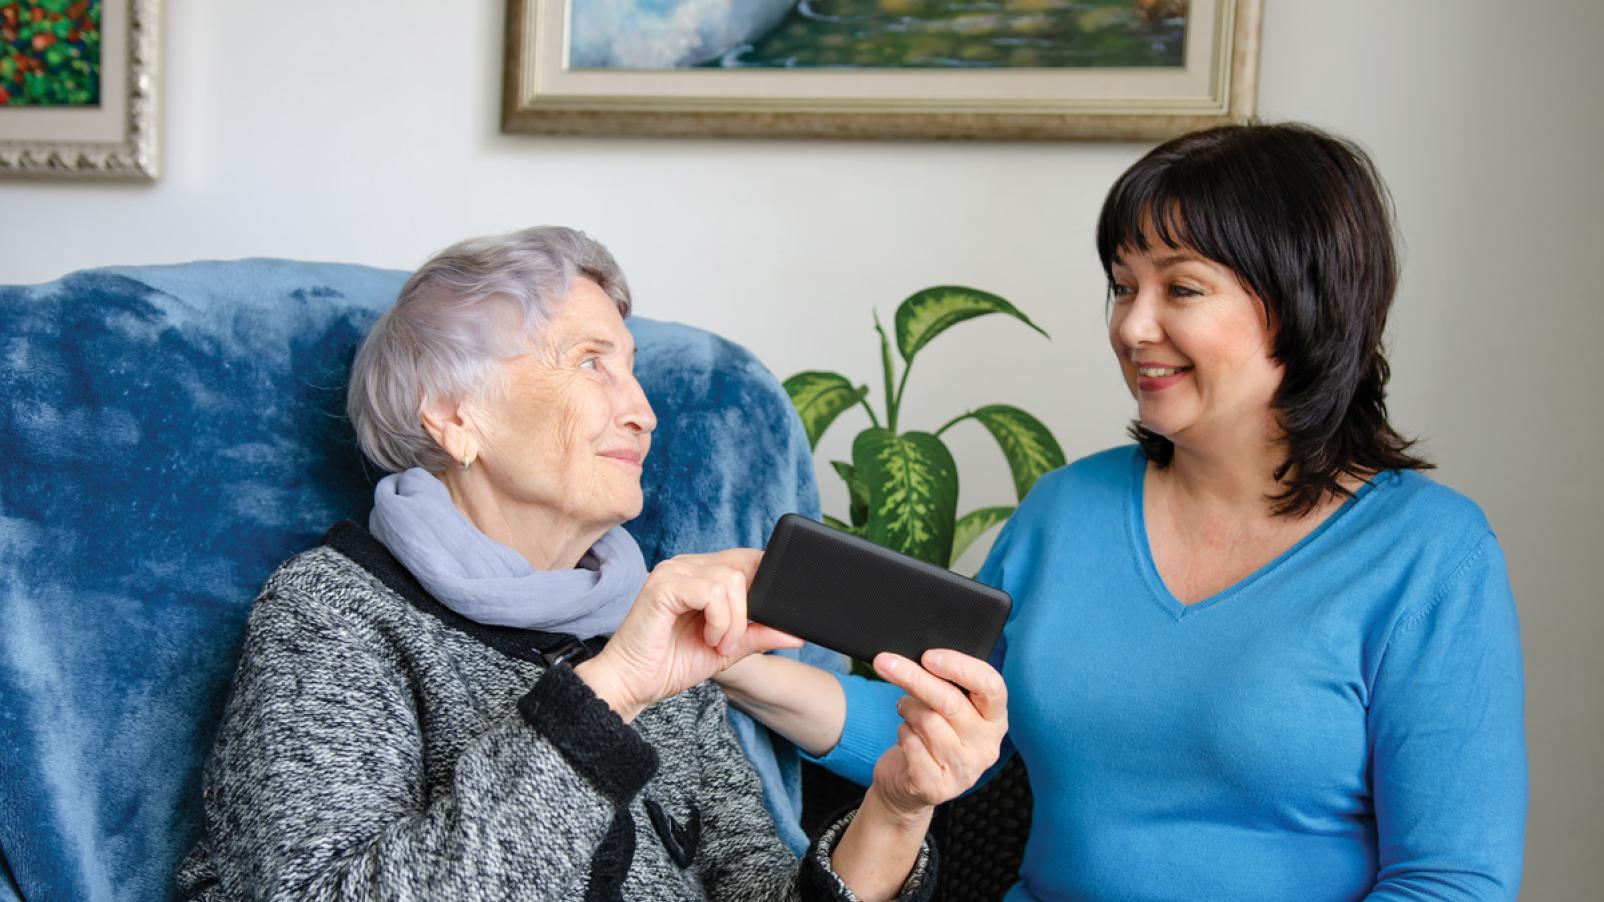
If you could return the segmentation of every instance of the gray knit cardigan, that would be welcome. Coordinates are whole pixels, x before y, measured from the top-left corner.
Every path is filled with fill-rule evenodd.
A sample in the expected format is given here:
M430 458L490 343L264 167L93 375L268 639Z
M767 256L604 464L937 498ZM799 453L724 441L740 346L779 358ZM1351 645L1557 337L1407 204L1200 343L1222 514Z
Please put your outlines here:
M205 836L179 869L179 895L196 899L685 900L854 899L830 867L830 853L851 815L836 821L798 862L778 839L755 774L732 735L722 691L709 681L649 707L628 726L557 656L595 643L575 643L571 637L476 624L443 607L361 526L342 522L318 548L289 560L271 576L252 610L230 700L204 775ZM934 851L927 839L901 898L926 901L934 888Z

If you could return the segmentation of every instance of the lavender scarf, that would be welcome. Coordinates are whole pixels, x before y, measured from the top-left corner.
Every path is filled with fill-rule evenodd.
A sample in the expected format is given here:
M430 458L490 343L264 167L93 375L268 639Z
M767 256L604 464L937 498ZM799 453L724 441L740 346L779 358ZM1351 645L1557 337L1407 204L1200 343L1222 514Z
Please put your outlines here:
M574 569L538 572L518 553L484 534L454 505L444 484L424 469L415 468L383 478L378 484L368 528L437 600L452 610L479 623L568 634L583 638L614 633L644 584L647 573L642 553L631 534L616 526L601 537Z

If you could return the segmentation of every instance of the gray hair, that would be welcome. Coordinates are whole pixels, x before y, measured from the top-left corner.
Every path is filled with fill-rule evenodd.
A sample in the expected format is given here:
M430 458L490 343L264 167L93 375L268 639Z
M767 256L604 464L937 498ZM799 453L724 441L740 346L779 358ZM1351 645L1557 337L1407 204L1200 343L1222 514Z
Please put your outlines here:
M438 253L410 276L393 306L379 318L356 352L347 395L347 410L363 453L382 469L393 473L417 466L437 474L455 463L422 426L421 413L430 403L470 399L497 388L497 362L532 351L556 304L568 296L575 276L592 279L615 302L622 317L630 315L631 297L624 275L605 246L574 229L543 225L504 235L468 239Z

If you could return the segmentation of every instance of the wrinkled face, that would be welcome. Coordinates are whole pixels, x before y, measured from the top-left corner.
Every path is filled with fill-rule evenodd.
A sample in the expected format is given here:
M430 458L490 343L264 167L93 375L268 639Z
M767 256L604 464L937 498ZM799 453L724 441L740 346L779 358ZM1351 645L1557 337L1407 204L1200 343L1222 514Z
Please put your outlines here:
M614 303L595 282L581 277L574 280L569 296L557 306L555 317L543 328L538 347L530 353L503 362L504 390L483 399L481 417L484 471L498 492L523 504L534 504L556 520L608 528L638 516L643 504L640 477L656 418L633 372L635 345Z
M1273 337L1262 302L1242 285L1233 271L1188 249L1171 247L1149 234L1147 252L1126 247L1113 264L1109 336L1127 384L1138 403L1138 415L1144 426L1182 447L1221 448L1266 436L1275 437L1277 430L1271 404L1282 379L1283 367L1272 357Z

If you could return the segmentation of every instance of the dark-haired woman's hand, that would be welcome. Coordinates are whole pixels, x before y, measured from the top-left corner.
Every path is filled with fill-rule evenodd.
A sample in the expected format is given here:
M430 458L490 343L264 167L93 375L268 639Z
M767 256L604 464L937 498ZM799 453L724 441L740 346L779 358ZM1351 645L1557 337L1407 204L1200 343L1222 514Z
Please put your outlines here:
M836 870L861 897L893 898L915 862L916 852L926 833L935 806L966 791L996 761L1007 726L1007 692L1000 675L986 662L947 649L927 652L918 663L887 652L875 657L875 669L882 677L908 691L898 705L905 722L899 729L899 741L878 760L869 790L831 859Z
M877 793L890 809L913 817L968 790L997 761L1008 726L1006 687L1000 674L986 662L948 649L926 651L919 664L896 654L883 653L874 658L875 671L908 692L897 705L904 722L899 728L898 742L879 759L874 770L871 793Z

